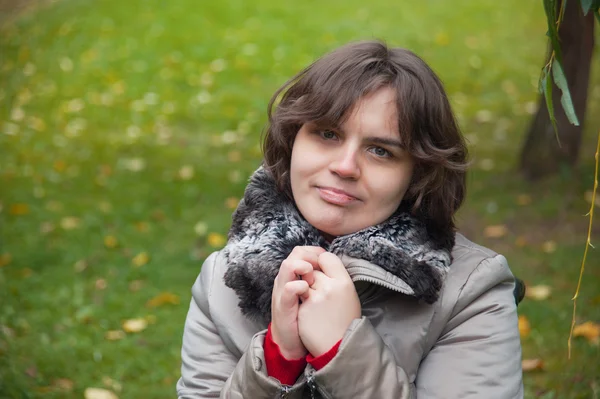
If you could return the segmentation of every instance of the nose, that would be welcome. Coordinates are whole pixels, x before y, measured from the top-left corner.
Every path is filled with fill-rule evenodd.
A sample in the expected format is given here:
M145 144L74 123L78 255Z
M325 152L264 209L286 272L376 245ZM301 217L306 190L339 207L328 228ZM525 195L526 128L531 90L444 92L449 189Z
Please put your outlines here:
M340 148L339 154L338 152L330 164L330 171L342 178L355 180L359 178L361 173L358 158L359 154L357 149L349 147Z

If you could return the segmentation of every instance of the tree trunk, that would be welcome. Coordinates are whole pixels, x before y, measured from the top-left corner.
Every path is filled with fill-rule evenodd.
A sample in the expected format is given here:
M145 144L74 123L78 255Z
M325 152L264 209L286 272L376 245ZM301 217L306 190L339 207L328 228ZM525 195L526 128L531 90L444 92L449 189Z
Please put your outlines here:
M570 124L561 105L560 100L562 93L557 86L553 84L553 102L560 144L557 142L556 135L549 117L544 96L539 97L537 113L533 119L521 153L520 170L526 178L533 180L557 172L565 165L571 167L576 163L580 147L585 116L592 55L594 43L594 17L591 11L584 17L580 1L567 1L564 17L559 30L559 37L562 53L562 66L567 79L575 111L581 126L575 126Z

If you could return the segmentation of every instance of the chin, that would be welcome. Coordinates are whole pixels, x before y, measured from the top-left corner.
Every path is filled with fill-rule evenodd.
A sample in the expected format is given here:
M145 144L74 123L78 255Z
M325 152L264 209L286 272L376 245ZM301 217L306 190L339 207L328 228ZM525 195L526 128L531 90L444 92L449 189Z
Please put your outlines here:
M322 221L313 223L309 221L316 229L327 235L335 237L342 236L354 233L361 229L354 229L349 226L345 226L334 223Z

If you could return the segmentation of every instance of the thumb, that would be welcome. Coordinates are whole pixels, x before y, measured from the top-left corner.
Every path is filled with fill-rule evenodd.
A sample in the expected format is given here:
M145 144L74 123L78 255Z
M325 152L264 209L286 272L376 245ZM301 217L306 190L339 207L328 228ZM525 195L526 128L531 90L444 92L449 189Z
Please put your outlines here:
M303 280L295 280L289 282L285 284L281 304L287 309L291 309L298 305L298 300L302 295L306 295L309 290L309 286L307 282Z
M325 252L320 254L318 260L319 265L324 274L330 278L339 279L350 278L348 273L341 259L334 254L330 252Z

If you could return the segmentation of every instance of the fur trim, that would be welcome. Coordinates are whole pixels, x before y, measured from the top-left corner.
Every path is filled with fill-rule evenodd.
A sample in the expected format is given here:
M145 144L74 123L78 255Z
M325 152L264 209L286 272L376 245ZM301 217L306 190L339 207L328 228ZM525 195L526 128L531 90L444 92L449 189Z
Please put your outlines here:
M395 275L411 289L403 292L431 304L437 300L442 283L451 261L450 252L454 243L454 231L440 235L444 242L434 242L422 222L400 209L386 221L349 235L337 237L329 245L321 234L300 215L294 203L277 190L273 177L261 167L251 177L243 198L233 215L228 244L223 249L228 268L224 277L226 285L234 290L240 299L239 306L244 314L251 319L270 322L271 298L274 281L280 266L295 246L313 245L320 246L339 256L345 255L365 260Z

